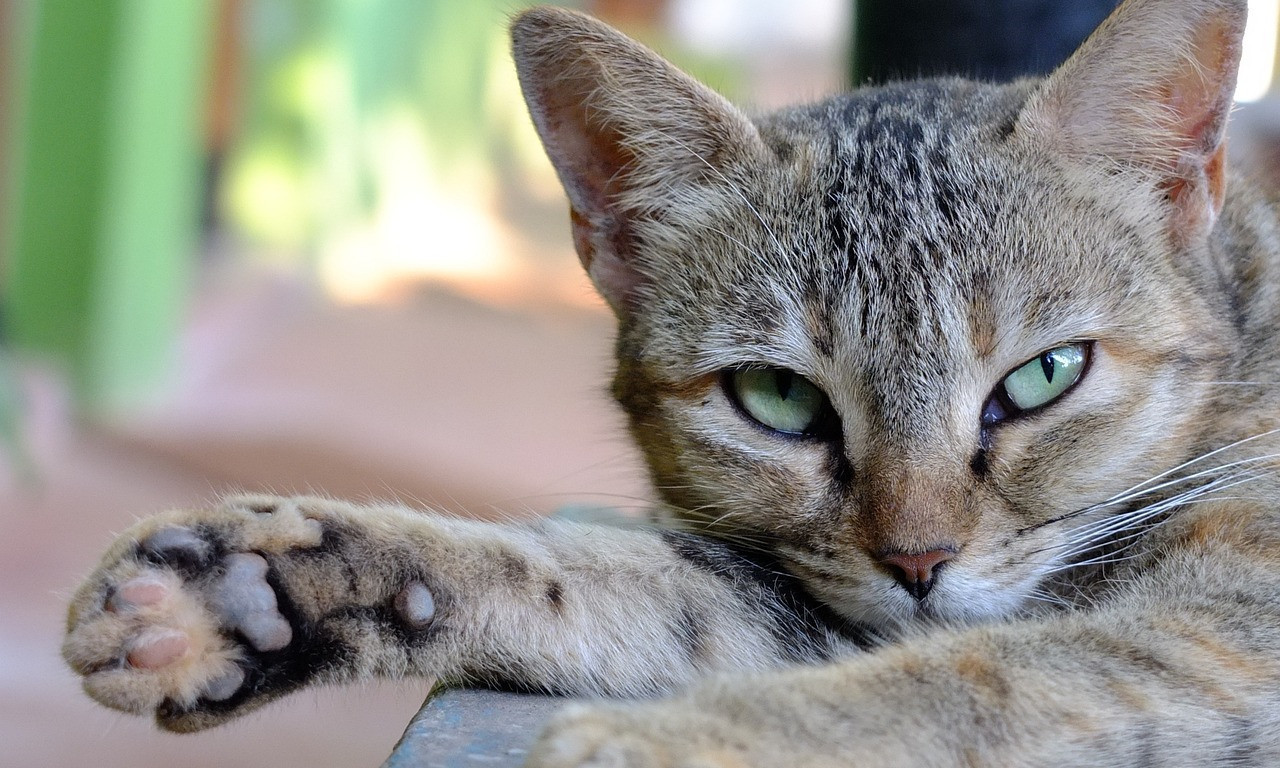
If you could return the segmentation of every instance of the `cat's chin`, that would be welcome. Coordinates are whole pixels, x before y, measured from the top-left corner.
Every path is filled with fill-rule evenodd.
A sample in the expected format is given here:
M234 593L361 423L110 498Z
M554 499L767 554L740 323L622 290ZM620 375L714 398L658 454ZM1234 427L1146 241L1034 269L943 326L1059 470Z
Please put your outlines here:
M916 630L935 629L940 625L967 626L1001 620L1025 612L1026 600L1025 595L1001 589L993 589L950 574L952 578L947 582L940 583L922 600L917 600L892 581L874 585L850 585L831 596L831 605L843 616L861 625L868 626L887 640L911 634Z

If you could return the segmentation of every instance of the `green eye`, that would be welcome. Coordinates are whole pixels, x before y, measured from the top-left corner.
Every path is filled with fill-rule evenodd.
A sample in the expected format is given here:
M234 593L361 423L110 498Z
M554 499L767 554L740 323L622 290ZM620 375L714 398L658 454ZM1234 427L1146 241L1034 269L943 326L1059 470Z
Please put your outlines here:
M787 369L759 367L736 369L729 372L728 383L731 395L751 418L770 429L787 434L812 434L828 403L824 393L805 377Z
M1079 380L1087 365L1089 346L1083 342L1054 348L1027 362L1006 376L1000 385L1008 402L1017 412L1035 409L1048 404L1059 398Z

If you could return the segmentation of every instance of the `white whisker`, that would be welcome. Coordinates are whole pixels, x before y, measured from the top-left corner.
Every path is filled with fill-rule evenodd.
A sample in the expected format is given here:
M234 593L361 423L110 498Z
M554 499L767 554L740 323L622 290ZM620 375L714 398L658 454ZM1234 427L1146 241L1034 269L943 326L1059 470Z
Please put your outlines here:
M1276 428L1245 438L1238 440L1208 452L1160 473L1121 492L1121 496L1175 473L1192 465L1231 449L1262 438L1280 433L1280 428Z
M1198 504L1248 498L1237 495L1223 495L1224 491L1253 482L1271 474L1255 468L1216 477L1210 481L1144 507L1096 521L1073 531L1065 543L1041 551L1059 550L1054 557L1059 563L1044 572L1047 576L1092 566L1113 565L1145 556L1145 552L1126 554L1153 531L1169 523L1175 510ZM1208 477L1229 468L1256 463L1271 457L1266 456L1232 462L1183 478ZM1104 547L1106 551L1082 560L1076 559Z

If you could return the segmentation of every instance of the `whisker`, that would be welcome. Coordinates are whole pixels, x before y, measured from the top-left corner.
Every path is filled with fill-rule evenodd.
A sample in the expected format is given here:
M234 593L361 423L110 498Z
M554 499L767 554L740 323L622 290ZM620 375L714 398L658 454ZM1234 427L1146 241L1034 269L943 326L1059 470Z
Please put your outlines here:
M1026 598L1056 606L1066 608L1074 606L1070 601L1060 596L1038 590L1026 594Z
M1143 507L1133 513L1123 513L1119 515L1105 518L1085 525L1071 532L1073 537L1083 534L1087 535L1096 532L1105 532L1125 519L1128 514L1138 514L1149 507ZM1239 473L1226 475L1216 478L1203 486L1199 486L1186 492L1194 494L1214 489L1222 484L1244 476L1256 476L1256 474L1246 473ZM1156 504L1165 504L1182 497L1180 494ZM1201 475L1213 474L1209 470L1186 478L1189 480ZM1230 467L1230 463L1218 469Z
M1221 472L1232 467L1280 458L1280 453L1265 454L1234 461L1188 475L1173 478L1149 487L1145 487L1179 470L1188 467L1223 451L1243 444L1249 441L1277 433L1280 429L1262 433L1240 440L1181 464L1133 486L1107 499L1016 530L1016 535L1024 535L1044 527L1069 520L1094 512L1128 502L1201 477Z
M1234 467L1263 462L1272 459L1280 458L1280 453L1272 453L1241 459L1219 465L1215 467L1170 480L1134 493L1114 497L1103 504L1111 505L1115 503L1122 502L1158 491L1170 486L1197 479L1201 477L1221 472Z
M1085 539L1074 539L1067 543L1071 548L1057 556L1065 561L1045 572L1045 577L1074 569L1123 562L1142 556L1146 553L1124 554L1153 531L1167 524L1172 518L1156 519L1173 509L1206 503L1250 498L1236 495L1226 496L1220 492L1266 477L1262 472L1247 472L1224 477L1132 513L1109 529L1091 532ZM1111 550L1083 560L1075 560L1079 556L1104 546L1111 546ZM1117 532L1125 535L1116 537Z
M1106 527L1085 531L1083 536L1073 533L1067 542L1055 548L1067 548L1057 556L1063 560L1070 560L1084 553L1102 546L1121 542L1144 535L1148 529L1139 527L1178 507L1185 506L1214 491L1221 490L1255 479L1255 475L1245 476L1236 476L1230 482L1225 478L1146 507L1103 521L1109 523ZM1117 538L1117 534L1133 531L1129 535Z
M1203 454L1156 475L1121 492L1125 494L1168 476L1197 463L1231 449L1262 438L1280 433L1280 428L1269 430L1232 442Z

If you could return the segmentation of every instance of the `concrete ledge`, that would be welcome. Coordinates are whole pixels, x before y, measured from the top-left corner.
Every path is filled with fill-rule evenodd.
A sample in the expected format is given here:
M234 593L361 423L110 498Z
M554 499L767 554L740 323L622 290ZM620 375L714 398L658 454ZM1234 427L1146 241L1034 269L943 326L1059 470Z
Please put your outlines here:
M432 693L411 722L383 768L516 768L523 765L528 750L551 715L571 701L563 698L477 690L458 689Z

